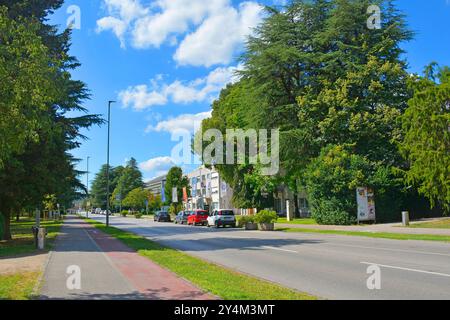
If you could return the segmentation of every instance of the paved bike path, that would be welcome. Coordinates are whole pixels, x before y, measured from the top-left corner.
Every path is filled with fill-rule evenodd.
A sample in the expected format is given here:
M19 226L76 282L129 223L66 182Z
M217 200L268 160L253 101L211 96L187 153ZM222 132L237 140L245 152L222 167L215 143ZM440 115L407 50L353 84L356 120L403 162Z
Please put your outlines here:
M99 231L79 218L70 217L65 222L51 254L44 274L41 292L41 299L97 300L108 299L119 300L134 299L157 300L210 299L214 298L193 285L136 253L121 242ZM73 270L80 270L81 289L70 286L76 283Z

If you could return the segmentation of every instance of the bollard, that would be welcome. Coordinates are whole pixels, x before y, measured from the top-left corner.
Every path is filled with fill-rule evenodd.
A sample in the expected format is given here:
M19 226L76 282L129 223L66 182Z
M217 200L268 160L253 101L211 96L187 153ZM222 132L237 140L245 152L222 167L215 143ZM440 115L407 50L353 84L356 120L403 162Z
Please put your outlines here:
M405 228L406 227L410 225L409 212L405 211L403 212L402 213L402 224Z
M43 250L45 249L45 245L46 229L44 228L38 228L37 233L37 246L39 250Z

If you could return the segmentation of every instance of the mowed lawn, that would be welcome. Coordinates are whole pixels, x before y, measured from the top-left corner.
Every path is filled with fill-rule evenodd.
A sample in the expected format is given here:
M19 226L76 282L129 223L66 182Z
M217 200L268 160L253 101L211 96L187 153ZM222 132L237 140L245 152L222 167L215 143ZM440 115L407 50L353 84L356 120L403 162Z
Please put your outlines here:
M0 275L0 300L28 300L33 298L34 290L38 283L41 272L26 272L22 273L4 275Z
M0 300L28 300L33 298L34 291L37 287L39 279L41 275L41 271L35 270L11 274L0 274ZM11 222L11 229L13 240L9 241L0 241L0 259L13 258L17 256L31 255L36 252L32 230L31 228L35 225L35 221L28 219L22 219L18 222ZM47 249L50 249L62 225L62 221L42 221L40 226L47 228L48 234L46 245Z
M450 218L446 219L427 222L419 223L414 223L409 226L412 228L427 228L446 229L450 229Z
M0 257L12 256L32 253L36 251L33 237L32 228L35 224L35 221L30 219L22 219L18 222L14 221L11 222L11 231L13 240L9 241L0 241ZM62 224L62 221L55 221L41 221L41 226L46 228L48 233L47 240L47 248L50 249L53 241L58 233Z
M287 218L279 218L277 222L277 223L284 224L304 225L317 225L316 221L314 219L308 218L296 219L292 221L287 221Z

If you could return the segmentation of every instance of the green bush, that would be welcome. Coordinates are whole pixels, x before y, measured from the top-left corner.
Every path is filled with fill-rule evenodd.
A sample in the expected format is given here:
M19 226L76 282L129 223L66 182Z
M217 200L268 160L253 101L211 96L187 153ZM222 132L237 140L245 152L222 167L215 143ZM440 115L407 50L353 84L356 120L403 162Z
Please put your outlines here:
M356 218L352 216L347 212L343 208L342 204L336 199L324 199L315 202L312 211L312 217L318 224L323 225L350 225L356 223Z
M312 213L312 217L320 224L347 225L356 220L357 215L356 188L363 186L369 186L369 177L372 172L372 167L370 162L365 158L353 153L353 146L337 146L333 145L324 149L319 157L312 161L304 173L306 187L309 197Z
M274 223L278 220L278 216L276 212L275 211L263 210L254 216L254 221L257 223Z
M141 219L143 215L140 211L139 213L135 213L135 215L134 215L136 219Z
M129 213L128 210L122 210L121 213L122 217L126 217L128 214Z
M247 215L245 216L241 216L237 218L237 225L239 228L243 228L248 223L255 223L255 216L251 215Z

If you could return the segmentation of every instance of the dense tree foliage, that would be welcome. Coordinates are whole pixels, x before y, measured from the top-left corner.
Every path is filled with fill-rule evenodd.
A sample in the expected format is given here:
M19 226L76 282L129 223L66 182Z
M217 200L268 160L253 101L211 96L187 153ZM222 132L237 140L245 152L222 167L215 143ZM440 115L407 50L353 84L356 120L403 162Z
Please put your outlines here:
M76 171L75 166L78 160L71 156L70 151L80 146L81 141L86 138L79 131L95 124L101 124L102 120L97 115L86 115L87 111L81 104L90 97L84 82L72 80L70 72L79 66L77 59L69 55L70 43L70 30L59 33L56 27L47 24L46 16L61 6L62 1L58 0L35 1L29 0L0 0L0 75L2 82L0 89L0 107L2 115L0 122L1 141L0 152L0 211L4 218L6 226L5 239L10 239L9 223L10 215L28 208L41 208L45 195L55 195L59 204L67 207L84 192L84 187L78 179L80 172ZM79 117L68 117L69 112L71 115L79 113Z
M240 60L243 67L238 82L227 87L213 105L212 117L203 121L203 131L213 128L218 129L225 135L227 128L281 129L281 173L276 177L262 177L257 165L217 165L218 170L235 191L236 206L264 208L271 201L266 197L282 182L295 191L306 189L311 201L313 212L334 212L341 224L349 223L356 218L356 203L355 190L358 184L375 187L380 221L392 220L401 210L407 208L406 197L414 193L405 184L401 173L409 169L398 147L403 135L400 118L407 108L414 89L408 86L410 77L400 44L411 39L414 35L408 28L403 14L396 9L394 1L384 0L323 0L303 1L297 0L282 8L267 8L267 17L248 40L246 49ZM368 28L368 6L376 4L381 8L381 29Z
M424 77L415 77L411 79L411 85L415 93L409 102L409 106L402 118L405 135L400 147L412 166L406 173L408 181L418 187L419 192L429 198L433 206L440 205L450 213L450 69L446 67L439 70L436 75L434 71L436 65L432 64L427 69Z
M146 203L147 201L149 205L150 203L150 198L151 194L150 191L145 189L141 187L140 187L130 191L124 199L122 204L124 205L122 206L128 207L134 210L141 210L145 208L146 208Z

